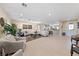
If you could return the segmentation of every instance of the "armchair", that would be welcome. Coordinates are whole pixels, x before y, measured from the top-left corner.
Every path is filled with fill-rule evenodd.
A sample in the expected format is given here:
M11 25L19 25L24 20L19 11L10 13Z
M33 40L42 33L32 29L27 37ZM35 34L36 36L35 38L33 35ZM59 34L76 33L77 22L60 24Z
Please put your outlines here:
M79 53L79 44L78 46L79 36L77 35L73 36L71 38L71 53L70 51L71 55L72 56L73 56L73 52L77 53L78 55ZM75 43L72 42L75 41Z

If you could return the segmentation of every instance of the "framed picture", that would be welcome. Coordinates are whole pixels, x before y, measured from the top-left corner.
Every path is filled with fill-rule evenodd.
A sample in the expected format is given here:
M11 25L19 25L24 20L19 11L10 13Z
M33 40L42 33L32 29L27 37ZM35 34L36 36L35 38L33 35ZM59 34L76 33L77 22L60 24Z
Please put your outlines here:
M23 29L28 29L27 25L23 24Z
M32 25L28 25L28 29L32 29Z
M27 25L23 24L23 29L32 29L32 25Z
M0 25L3 27L5 23L4 20L4 18L2 16L0 19Z

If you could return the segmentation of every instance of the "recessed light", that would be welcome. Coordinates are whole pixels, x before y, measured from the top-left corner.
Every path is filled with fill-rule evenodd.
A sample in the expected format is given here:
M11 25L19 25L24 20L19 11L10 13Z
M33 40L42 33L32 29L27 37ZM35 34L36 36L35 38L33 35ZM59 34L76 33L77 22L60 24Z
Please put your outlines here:
M51 13L47 14L50 16L51 16Z
M21 13L20 15L22 18L23 14L23 13Z

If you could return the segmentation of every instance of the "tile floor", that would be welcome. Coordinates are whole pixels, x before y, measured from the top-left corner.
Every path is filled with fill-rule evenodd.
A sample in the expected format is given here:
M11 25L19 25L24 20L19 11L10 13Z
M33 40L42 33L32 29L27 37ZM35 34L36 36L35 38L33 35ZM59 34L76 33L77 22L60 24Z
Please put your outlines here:
M43 37L39 38L36 40L30 41L26 43L27 45L26 49L24 53L24 56L70 56L70 45L71 45L70 41L70 37L66 36L51 36L47 37ZM73 54L76 55L78 54Z

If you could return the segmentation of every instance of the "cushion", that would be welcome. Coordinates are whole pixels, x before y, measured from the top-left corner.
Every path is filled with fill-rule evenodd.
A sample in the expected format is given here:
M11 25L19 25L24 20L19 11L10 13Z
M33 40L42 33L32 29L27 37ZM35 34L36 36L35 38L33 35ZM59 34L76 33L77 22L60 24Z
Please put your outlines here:
M16 41L15 37L13 35L9 34L0 39L3 41Z

